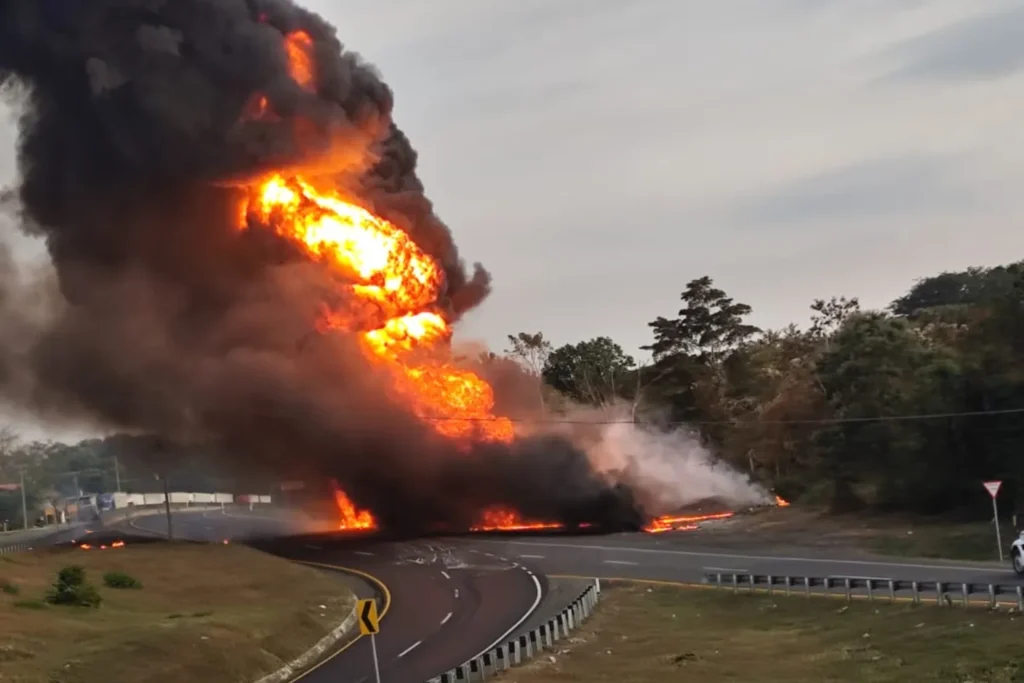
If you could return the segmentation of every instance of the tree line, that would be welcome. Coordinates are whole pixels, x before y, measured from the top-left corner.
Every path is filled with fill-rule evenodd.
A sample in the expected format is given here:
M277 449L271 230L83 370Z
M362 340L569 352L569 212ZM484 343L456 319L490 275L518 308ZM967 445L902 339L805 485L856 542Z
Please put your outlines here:
M682 304L674 316L651 320L650 362L641 365L608 336L554 348L540 333L511 335L507 355L543 381L545 415L551 420L567 413L567 402L600 407L616 403L629 406L629 419L666 427L687 425L713 454L789 498L826 505L836 512L864 509L932 514L958 512L981 515L991 509L981 481L1002 479L1001 505L1015 507L1024 473L1024 261L1004 266L942 273L922 280L883 310L864 310L856 298L837 297L812 301L810 326L762 330L748 322L752 308L731 298L707 276L690 281L680 296Z

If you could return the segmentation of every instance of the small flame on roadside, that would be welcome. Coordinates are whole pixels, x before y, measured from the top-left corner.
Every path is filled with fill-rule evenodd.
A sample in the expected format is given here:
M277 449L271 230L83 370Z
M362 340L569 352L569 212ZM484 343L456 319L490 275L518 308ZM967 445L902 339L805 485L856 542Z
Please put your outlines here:
M644 531L651 533L660 533L670 531L697 530L699 522L725 519L733 517L735 513L729 512L698 515L666 516L659 517L644 527Z
M481 515L479 522L471 527L470 531L514 531L559 529L564 528L562 524L558 523L524 519L518 512L510 508L495 506L485 510Z
M340 517L338 530L376 530L378 526L377 522L369 510L359 510L343 490L332 479L331 484L335 504Z
M786 507L790 506L790 503L781 497L782 496L775 495L775 502L776 506L781 507Z
M98 545L98 549L103 550L110 548L110 549L123 547L126 545L124 541L120 540L115 541L108 546L105 544ZM90 550L96 547L88 543L81 543L78 547L83 550Z

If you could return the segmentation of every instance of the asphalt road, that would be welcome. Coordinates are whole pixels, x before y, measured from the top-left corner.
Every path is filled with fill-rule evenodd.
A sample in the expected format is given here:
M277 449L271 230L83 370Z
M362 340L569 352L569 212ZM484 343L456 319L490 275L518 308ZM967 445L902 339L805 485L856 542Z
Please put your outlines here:
M475 549L458 542L432 540L392 543L347 541L265 540L257 546L293 559L360 570L385 584L388 598L370 581L358 592L361 597L381 597L388 605L376 643L382 683L405 683L425 681L490 649L506 638L535 612L543 597L541 579L520 563L499 558L489 549ZM255 536L267 536L295 531L286 520L257 514L209 512L175 514L172 521L175 537L216 542ZM297 680L303 683L363 683L375 680L370 638L361 638L345 651ZM163 536L167 521L160 515L137 518L129 525L135 530Z
M544 576L575 576L700 583L708 573L804 576L861 579L1017 585L1023 584L1007 566L982 563L895 559L807 550L776 551L752 541L750 551L725 551L701 544L699 533L621 534L598 536L478 536L412 541L403 543L362 540L296 539L272 543L267 549L291 558L355 568L381 579L391 591L391 603L377 640L382 683L420 682L462 663L542 616L541 587L547 586ZM175 515L176 534L200 540L215 541L253 536L285 534L296 531L287 521L271 516L212 512ZM370 640L362 637L346 651L301 679L302 683L364 682L373 680ZM162 517L145 517L134 521L135 526L160 534L166 527Z

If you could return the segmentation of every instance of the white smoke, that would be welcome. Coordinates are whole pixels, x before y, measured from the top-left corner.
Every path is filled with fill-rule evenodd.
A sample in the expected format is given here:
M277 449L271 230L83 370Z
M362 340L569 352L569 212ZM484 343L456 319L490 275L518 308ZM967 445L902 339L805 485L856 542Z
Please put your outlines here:
M689 429L679 427L668 432L651 425L631 422L629 406L617 405L598 409L580 407L572 410L567 419L572 422L572 436L586 451L594 467L611 481L627 484L637 496L646 513L652 515L670 514L686 506L710 499L716 499L734 507L769 504L774 501L768 491L745 475L714 456Z

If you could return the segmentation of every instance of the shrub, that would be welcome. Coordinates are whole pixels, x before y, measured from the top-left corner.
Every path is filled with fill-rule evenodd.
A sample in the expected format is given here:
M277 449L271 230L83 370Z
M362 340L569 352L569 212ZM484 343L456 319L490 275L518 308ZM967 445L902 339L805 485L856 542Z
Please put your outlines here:
M20 600L13 603L14 607L24 609L41 610L46 608L46 603L37 599L29 599L27 600Z
M103 582L106 587L117 589L142 589L142 583L135 578L123 572L114 571L103 574Z
M102 599L95 587L85 582L85 572L83 567L76 565L72 565L62 568L58 573L57 580L48 592L46 598L47 602L58 605L68 605L86 607L98 607Z
M0 590L5 594L15 596L20 594L20 587L10 581L6 579L0 579Z

